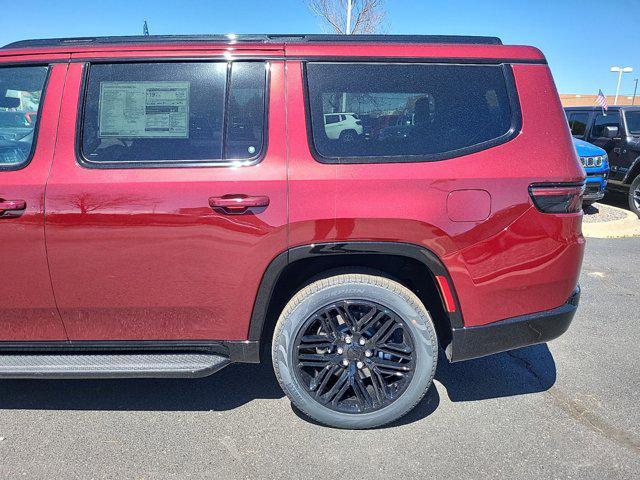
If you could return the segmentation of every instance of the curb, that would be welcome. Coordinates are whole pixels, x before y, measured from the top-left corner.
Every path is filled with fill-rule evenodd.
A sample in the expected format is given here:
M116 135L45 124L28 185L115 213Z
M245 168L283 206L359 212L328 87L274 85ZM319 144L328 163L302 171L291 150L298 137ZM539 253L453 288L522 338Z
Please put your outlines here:
M611 205L607 206L625 214L625 218L606 222L596 223L583 223L582 227L583 235L589 238L595 238L606 239L619 238L640 237L640 221L634 213Z

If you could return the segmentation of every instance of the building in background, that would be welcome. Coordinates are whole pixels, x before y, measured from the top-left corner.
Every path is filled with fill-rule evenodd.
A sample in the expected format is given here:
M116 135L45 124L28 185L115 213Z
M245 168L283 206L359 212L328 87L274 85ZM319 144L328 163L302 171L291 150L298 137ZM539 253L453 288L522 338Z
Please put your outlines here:
M563 107L579 106L592 106L596 105L595 99L596 101L597 94L560 94L560 97ZM632 95L624 95L620 94L618 97L618 105L632 105L633 97ZM610 106L614 105L615 95L606 95L608 105ZM636 95L635 100L635 105L640 105L640 95Z

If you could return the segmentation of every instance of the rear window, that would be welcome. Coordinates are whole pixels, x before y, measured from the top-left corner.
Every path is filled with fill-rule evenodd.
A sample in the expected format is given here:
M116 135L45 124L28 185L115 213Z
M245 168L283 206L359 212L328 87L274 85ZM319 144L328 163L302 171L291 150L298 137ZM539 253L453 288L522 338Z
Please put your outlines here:
M34 144L35 130L48 68L43 66L30 66L26 67L0 67L0 169L15 169L25 165L30 159Z
M627 128L630 134L636 135L640 135L640 111L626 111L625 113Z
M306 74L313 141L316 152L326 161L367 162L434 160L481 149L508 139L513 132L512 128L514 112L508 91L504 66L411 64L337 63L307 63ZM339 114L346 114L349 121L334 123Z
M246 161L256 160L263 151L266 77L266 68L264 62L194 62L190 63L149 63L97 64L91 66L86 90L81 144L83 158L91 163L119 166L130 164L156 164Z

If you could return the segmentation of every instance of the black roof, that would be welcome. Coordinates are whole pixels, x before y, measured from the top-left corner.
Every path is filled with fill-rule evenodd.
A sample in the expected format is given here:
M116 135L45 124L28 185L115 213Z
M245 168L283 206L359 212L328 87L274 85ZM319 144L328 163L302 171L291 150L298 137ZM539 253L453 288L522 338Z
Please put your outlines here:
M570 107L564 107L565 110L576 110L599 111L603 108L599 106L572 106ZM640 104L638 105L609 105L607 110L618 110L622 108L626 110L636 110L640 109ZM640 102L640 95L637 100Z
M231 43L235 42L276 43L335 42L404 43L428 44L433 43L502 45L502 41L497 37L444 35L364 35L358 34L350 35L306 34L241 34L237 35L229 34L214 34L212 35L173 35L129 36L85 37L21 40L5 45L3 49L63 46L78 45L129 44L152 43L189 43L218 42Z

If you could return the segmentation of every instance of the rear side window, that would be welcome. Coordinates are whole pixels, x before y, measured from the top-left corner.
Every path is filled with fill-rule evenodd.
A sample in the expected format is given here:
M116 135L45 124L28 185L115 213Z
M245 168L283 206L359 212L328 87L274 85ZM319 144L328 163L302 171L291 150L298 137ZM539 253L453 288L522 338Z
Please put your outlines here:
M605 137L605 128L608 126L616 127L620 128L620 118L618 112L611 112L605 114L601 113L597 114L595 118L594 124L591 131L590 137L593 138Z
M589 117L588 113L572 113L569 118L569 123L572 135L581 137L585 135L587 123Z
M514 107L507 88L505 69L500 66L409 64L343 63L307 63L306 72L313 146L323 161L343 162L427 161L468 153L505 141L510 137L514 129ZM334 117L341 114L349 121L332 126Z
M35 132L48 68L43 66L29 66L25 67L0 67L0 169L6 170L19 168L29 161L34 146Z
M626 111L625 114L628 132L633 135L640 135L640 111L635 111Z
M130 164L214 163L238 160L250 161L258 158L263 151L266 77L266 68L263 62L195 62L191 63L147 63L97 64L91 66L86 87L81 144L83 158L91 163L115 166Z

